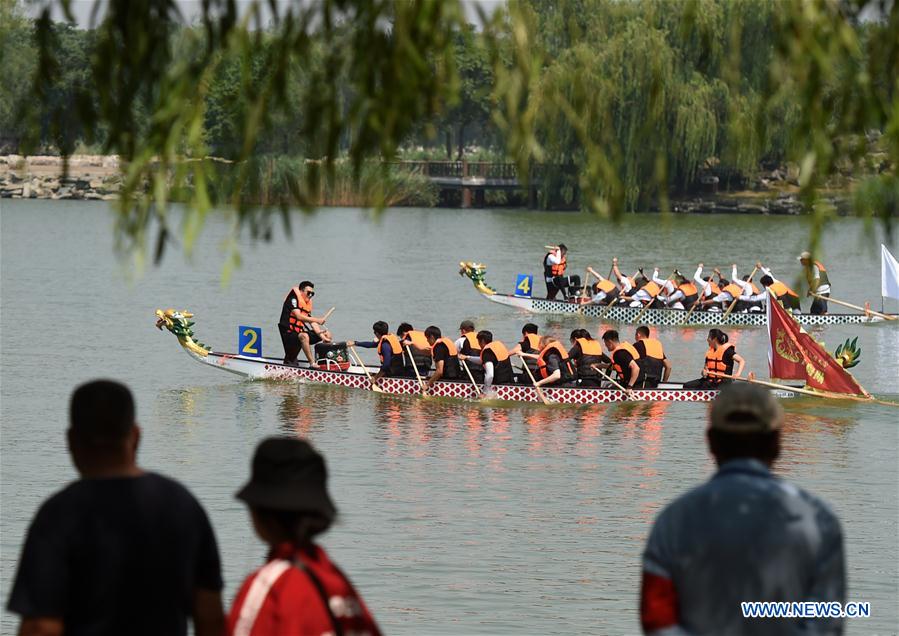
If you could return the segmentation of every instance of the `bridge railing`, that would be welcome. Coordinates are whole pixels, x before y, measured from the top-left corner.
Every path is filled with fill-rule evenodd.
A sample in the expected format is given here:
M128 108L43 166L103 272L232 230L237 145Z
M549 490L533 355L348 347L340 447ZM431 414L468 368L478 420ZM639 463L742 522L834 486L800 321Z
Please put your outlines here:
M511 162L463 161L432 161L418 160L416 161L395 161L390 164L412 172L435 178L453 178L457 179L474 178L481 178L491 180L515 181L519 179L517 164ZM558 166L554 165L533 164L530 168L530 180L538 180L550 169L560 169L564 172L574 173L575 169L573 165Z

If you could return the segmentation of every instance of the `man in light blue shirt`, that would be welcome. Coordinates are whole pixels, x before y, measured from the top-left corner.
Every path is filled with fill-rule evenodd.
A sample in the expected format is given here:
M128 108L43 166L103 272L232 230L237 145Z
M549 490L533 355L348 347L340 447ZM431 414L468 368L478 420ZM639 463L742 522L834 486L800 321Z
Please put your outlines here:
M845 602L846 584L842 533L838 519L823 501L770 473L770 467L779 455L783 410L769 391L755 385L736 383L724 388L712 407L707 439L720 470L705 484L679 497L660 513L649 536L643 558L641 621L644 633L656 635L693 634L723 635L842 634L842 618L744 618L740 602L764 601L785 602Z

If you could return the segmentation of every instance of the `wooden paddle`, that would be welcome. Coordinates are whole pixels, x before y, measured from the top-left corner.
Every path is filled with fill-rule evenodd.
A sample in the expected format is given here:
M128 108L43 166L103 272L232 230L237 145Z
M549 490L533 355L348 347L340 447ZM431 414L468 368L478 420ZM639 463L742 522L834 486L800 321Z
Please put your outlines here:
M549 405L553 403L552 401L547 398L536 381L524 358L519 354L518 357L524 368L528 376L531 380L534 387L537 393L544 405Z
M331 307L321 319L322 323L323 324L331 315L334 311L336 307Z
M384 392L374 381L371 375L366 366L359 355L355 349L353 345L348 345L348 349L354 357L359 365L361 366L371 385L371 391L376 392L382 393Z
M464 360L463 361L460 357L459 361L462 367L466 372L471 382L475 389L475 395L481 395L481 391L479 386L474 379L473 376Z
M736 297L725 312L724 315L725 318L731 313L738 301L740 297ZM752 279L758 269L757 265L753 270L749 277L748 282L751 284Z
M591 367L606 379L612 384L620 390L629 398L633 397L633 393L632 389L625 387L619 383L601 369L595 364L591 364Z
M422 395L427 396L427 389L425 384L421 377L414 358L412 353L410 345L406 344L405 348L409 356L411 365L412 365L415 375L420 385Z
M897 320L899 317L879 312L872 310L868 307L864 307L824 296L812 292L809 294L813 297L838 304L850 308L855 309L862 312L880 317L886 320Z

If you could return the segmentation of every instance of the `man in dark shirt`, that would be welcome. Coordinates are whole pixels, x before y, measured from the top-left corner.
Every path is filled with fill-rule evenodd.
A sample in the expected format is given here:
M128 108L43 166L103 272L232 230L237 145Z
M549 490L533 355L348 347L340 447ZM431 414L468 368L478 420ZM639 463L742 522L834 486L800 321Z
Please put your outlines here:
M41 507L29 528L7 609L22 616L20 635L141 634L187 634L187 619L191 616L197 636L221 634L224 627L221 593L222 585L220 562L214 534L203 508L183 486L163 476L141 470L135 460L141 432L134 420L134 404L130 391L120 383L100 380L83 385L74 392L70 407L69 450L81 478L50 498Z
M627 389L633 388L640 379L641 371L637 362L639 355L630 343L620 342L618 332L614 330L607 330L602 337L603 342L610 354L612 362L611 366L617 373L619 382Z

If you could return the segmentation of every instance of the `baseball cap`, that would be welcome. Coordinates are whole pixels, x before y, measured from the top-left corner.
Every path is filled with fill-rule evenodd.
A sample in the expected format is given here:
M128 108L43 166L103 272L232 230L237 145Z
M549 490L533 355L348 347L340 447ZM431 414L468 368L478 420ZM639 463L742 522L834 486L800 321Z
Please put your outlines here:
M710 420L710 429L731 433L743 434L764 433L772 432L781 429L784 411L770 390L757 385L739 382L724 386L712 405Z
M802 260L811 260L812 256L810 252L808 251L803 251L797 258L797 260L801 261Z

